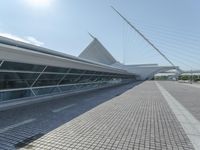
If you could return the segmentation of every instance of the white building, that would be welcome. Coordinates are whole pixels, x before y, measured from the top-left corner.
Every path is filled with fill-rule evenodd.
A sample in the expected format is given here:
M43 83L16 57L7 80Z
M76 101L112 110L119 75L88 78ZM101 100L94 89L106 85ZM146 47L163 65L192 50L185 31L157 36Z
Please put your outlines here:
M95 38L89 45L80 55L79 57L76 57L29 44L1 37L0 38L0 108L6 105L32 103L41 100L47 99L54 96L64 95L74 93L97 89L99 88L122 84L136 81L137 80L143 80L152 78L154 74L160 71L172 69L174 67L161 67L155 64L149 65L124 65L118 62L114 58L99 41Z

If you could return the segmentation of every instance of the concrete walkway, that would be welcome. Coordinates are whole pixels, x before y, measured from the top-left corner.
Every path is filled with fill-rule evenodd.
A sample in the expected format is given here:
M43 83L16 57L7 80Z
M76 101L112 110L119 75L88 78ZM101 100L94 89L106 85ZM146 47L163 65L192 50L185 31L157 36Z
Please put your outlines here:
M175 114L168 104L168 101L163 97L163 93L157 87L155 82L146 82L129 90L121 95L106 102L77 117L45 135L38 139L32 142L27 142L27 145L20 149L22 149L55 150L85 149L86 150L100 149L115 150L119 149L122 150L132 149L137 150L163 150L167 149L180 150L185 150L194 149L191 141Z

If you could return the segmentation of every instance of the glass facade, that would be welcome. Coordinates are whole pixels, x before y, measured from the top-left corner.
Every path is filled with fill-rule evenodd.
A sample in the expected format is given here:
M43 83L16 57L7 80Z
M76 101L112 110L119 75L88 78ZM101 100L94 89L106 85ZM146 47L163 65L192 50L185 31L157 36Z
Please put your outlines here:
M0 103L5 102L11 100L20 99L30 97L35 97L45 95L57 94L70 92L74 92L79 91L99 88L128 82L136 80L134 75L121 74L105 72L101 72L89 70L84 70L72 68L65 68L49 66L30 64L14 62L0 60Z

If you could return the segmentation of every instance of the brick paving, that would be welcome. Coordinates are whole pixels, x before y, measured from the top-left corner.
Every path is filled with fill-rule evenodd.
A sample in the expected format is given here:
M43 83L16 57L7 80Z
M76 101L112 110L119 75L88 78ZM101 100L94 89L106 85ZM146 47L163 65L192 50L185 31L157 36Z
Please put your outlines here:
M103 149L114 150L128 149L141 150L163 150L167 149L182 150L194 149L185 132L172 111L156 86L154 82L146 82L128 91L123 94L108 101L98 106L63 125L27 145L21 149L46 150L67 150L78 149L92 150L94 149L99 150Z
M23 145L25 143L29 143L33 139L38 138L38 134L39 135L45 134L53 130L76 117L107 101L111 99L117 95L119 95L138 84L139 82L135 83L130 84L113 87L103 89L89 92L66 97L61 97L45 102L21 107L4 111L0 111L0 150L14 150L18 147ZM64 106L69 106L73 104L76 104L71 107L67 109L60 112L54 113L53 110L58 110L56 109L61 108ZM28 121L28 123L23 123Z
M198 87L193 87L189 84L180 83L176 82L171 82L165 81L167 82L159 82L165 89L169 91L171 95L173 95L176 99L178 101L186 108L191 112L194 117L200 121L200 88L196 88L199 87L200 87L200 85L194 85Z

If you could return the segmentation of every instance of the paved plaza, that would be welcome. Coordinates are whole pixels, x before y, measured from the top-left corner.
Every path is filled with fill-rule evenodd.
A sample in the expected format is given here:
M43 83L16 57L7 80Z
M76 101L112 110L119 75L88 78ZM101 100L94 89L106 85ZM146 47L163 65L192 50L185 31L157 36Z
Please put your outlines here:
M199 91L198 87L192 87L184 84L173 82L160 82L149 81L139 84L127 85L119 87L101 90L102 91L93 92L80 96L75 96L66 100L60 100L56 106L56 101L52 102L47 102L39 105L31 106L26 111L21 108L9 111L13 112L9 114L8 111L0 112L2 123L0 126L0 149L46 150L77 150L81 149L90 150L96 149L119 150L130 150L134 149L139 150L190 150L198 148L199 136L199 117L197 112L200 111ZM15 114L17 119L11 123L12 119ZM191 126L194 122L197 128ZM189 116L188 121L186 116ZM27 114L21 114L27 112ZM7 115L7 117L2 117Z
M185 107L200 121L200 85L194 84L183 84L175 82L160 82L161 85L170 92L172 96L173 96Z

